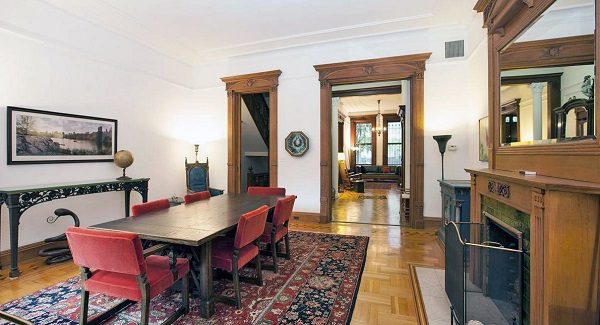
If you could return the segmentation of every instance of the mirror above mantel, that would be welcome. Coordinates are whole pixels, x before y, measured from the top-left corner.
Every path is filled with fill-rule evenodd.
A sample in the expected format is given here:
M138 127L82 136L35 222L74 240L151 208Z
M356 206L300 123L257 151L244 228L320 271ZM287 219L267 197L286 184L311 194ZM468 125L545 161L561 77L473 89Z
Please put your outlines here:
M498 114L499 142L501 147L507 147L558 143L594 139L596 135L594 95L595 63L595 5L593 0L557 0L510 43L501 50L498 55L500 76Z

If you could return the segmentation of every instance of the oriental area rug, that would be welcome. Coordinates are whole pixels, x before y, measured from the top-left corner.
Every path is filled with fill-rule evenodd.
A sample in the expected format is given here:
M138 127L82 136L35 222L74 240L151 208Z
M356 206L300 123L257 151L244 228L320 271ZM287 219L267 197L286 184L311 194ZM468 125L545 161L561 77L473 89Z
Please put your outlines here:
M215 303L215 314L209 319L202 319L198 313L198 299L192 295L190 312L174 324L349 324L354 306L365 261L368 242L368 236L350 236L305 232L290 232L291 260L279 259L279 274L263 269L264 286L241 282L242 309L238 310L231 306L220 303ZM79 278L75 277L22 298L0 306L0 310L25 318L36 324L78 324L79 303L80 299ZM150 324L161 324L180 304L181 294L174 289L152 299L150 320ZM100 294L90 296L89 319L116 304L120 301ZM140 317L139 303L123 311L105 324L138 324ZM215 294L233 296L233 285L231 280L221 279L214 282ZM253 269L244 269L241 275L254 276ZM272 263L271 259L265 256L261 261L266 265Z

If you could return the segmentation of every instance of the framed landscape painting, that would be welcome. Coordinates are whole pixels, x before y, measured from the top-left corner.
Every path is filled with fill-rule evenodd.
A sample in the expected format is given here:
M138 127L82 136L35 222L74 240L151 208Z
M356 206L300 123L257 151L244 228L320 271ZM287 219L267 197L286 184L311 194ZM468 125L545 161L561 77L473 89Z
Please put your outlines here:
M91 162L112 162L117 146L117 120L87 116L53 112L7 106L7 126L8 152L7 161L8 165L23 164Z
M486 117L479 119L479 161L486 162L488 161L489 135L488 132L488 117Z

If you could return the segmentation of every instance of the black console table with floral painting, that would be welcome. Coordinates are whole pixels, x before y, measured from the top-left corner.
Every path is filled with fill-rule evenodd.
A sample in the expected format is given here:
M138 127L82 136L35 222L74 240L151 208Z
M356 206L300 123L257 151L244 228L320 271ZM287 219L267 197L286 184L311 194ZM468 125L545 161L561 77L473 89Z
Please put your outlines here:
M138 192L142 197L143 202L147 202L148 192L148 184L149 178L138 178L127 180L107 180L34 186L27 186L7 188L0 188L0 207L5 203L8 208L11 263L10 277L15 278L19 276L20 272L18 268L18 237L20 218L25 211L35 205L53 200L82 195L116 191L125 191L125 216L128 217L130 213L130 195L132 191Z

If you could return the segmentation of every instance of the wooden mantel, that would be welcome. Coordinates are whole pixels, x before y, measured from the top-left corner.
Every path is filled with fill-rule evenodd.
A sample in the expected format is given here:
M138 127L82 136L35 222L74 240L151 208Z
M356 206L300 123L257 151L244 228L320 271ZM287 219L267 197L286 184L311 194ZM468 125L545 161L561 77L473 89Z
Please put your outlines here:
M482 199L486 196L530 215L530 311L530 324L598 324L598 300L600 261L600 184L545 176L526 176L514 171L487 169L476 170L466 169L471 175L471 222L482 222Z

